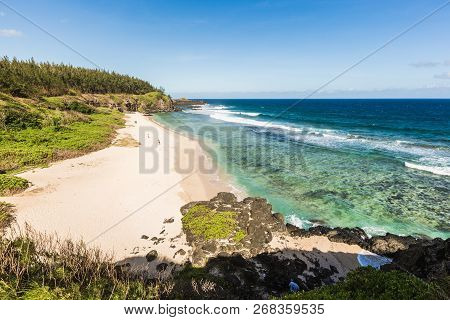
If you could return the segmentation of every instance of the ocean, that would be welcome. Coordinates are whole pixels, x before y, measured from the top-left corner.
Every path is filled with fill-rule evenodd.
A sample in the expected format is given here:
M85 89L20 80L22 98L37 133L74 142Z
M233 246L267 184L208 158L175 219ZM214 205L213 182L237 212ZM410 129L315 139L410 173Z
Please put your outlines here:
M416 236L450 238L450 100L432 99L312 99L301 101L286 99L206 99L207 104L194 109L186 109L181 112L161 114L155 116L158 121L177 130L192 134L203 141L205 148L217 162L220 167L229 174L235 185L249 195L265 197L273 206L274 211L283 213L287 221L301 227L307 228L317 225L325 225L333 227L361 227L370 235L390 233Z

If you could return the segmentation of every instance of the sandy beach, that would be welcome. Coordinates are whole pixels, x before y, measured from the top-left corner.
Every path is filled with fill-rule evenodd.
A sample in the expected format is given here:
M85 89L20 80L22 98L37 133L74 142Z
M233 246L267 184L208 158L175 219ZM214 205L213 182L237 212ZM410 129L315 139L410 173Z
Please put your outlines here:
M18 175L31 181L33 185L21 194L0 199L14 204L17 209L17 222L22 229L27 223L35 230L51 235L83 241L113 255L115 260L123 264L129 263L135 269L145 269L156 273L156 266L163 262L172 265L182 264L189 259L191 250L182 231L180 207L191 201L208 200L221 191L231 191L231 186L217 170L207 173L199 168L210 160L197 141L177 133L138 113L130 113L125 116L126 126L118 130L118 134L111 147L76 158L57 162L46 168L37 168ZM282 239L275 237L270 246L272 251L283 250L287 252L294 250L309 251L322 265L328 265L330 256L339 267L339 277L358 266L356 254L361 251L361 247L331 242L325 237L316 237L300 239ZM145 257L154 250L158 253L156 259ZM343 253L351 254L353 258L341 259Z
M189 201L209 199L220 191L228 191L230 187L220 182L215 173L205 174L197 170L200 161L207 159L199 144L195 141L166 129L139 113L130 113L125 116L126 126L120 130L113 145L105 149L79 157L54 163L47 168L37 168L18 175L29 180L33 185L23 193L10 197L3 197L2 201L13 203L17 209L17 223L23 228L27 222L35 230L49 234L56 234L61 238L67 238L84 241L114 255L115 259L136 262L145 261L146 254L151 250L156 250L160 254L153 264L165 259L180 264L188 257L189 249L182 234L180 207ZM185 251L184 255L176 254L181 248ZM192 166L189 171L183 170Z

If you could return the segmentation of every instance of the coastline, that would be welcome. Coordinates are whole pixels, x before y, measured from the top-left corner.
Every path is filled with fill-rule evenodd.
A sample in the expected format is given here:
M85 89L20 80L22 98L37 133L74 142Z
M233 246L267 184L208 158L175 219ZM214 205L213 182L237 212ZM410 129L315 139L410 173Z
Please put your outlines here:
M14 204L17 208L17 222L22 229L27 223L35 230L50 235L56 235L64 239L83 240L90 246L98 247L104 252L112 255L119 265L128 266L131 271L144 271L151 275L161 275L160 265L165 265L164 274L170 274L173 268L182 265L192 258L192 250L182 229L180 208L191 201L206 201L212 198L219 192L229 192L232 188L229 180L220 169L209 173L199 170L200 161L211 161L199 142L162 125L155 120L138 113L126 114L126 127L118 130L117 138L110 147L80 157L57 162L46 168L38 168L19 174L33 183L32 187L20 194L0 199ZM329 241L325 236L298 238L281 235L275 237L266 249L289 259L293 250L303 250L311 253L311 257L321 265L327 266L331 258L338 267L337 278L358 267L357 254L365 251L361 247ZM155 152L145 157L143 162L136 161L141 155L139 145ZM156 169L151 173L141 172L141 165ZM144 133L140 133L140 128L148 128ZM341 259L346 255L353 258Z
M116 261L130 263L132 267L154 270L161 261L169 261L175 264L183 264L188 258L190 249L187 245L182 231L180 207L190 201L199 200L207 200L221 191L229 191L230 187L220 179L216 173L208 174L194 170L187 172L181 172L176 168L185 168L192 156L196 159L208 159L197 141L178 134L158 124L153 120L139 113L130 113L125 116L126 126L118 131L118 135L110 147L78 157L56 162L45 168L37 168L18 174L32 183L30 188L19 194L1 199L15 205L17 209L17 224L21 230L28 224L36 231L66 239L81 240L113 256ZM140 149L138 145L151 148L155 143L155 139L160 141L153 153L145 155L143 164L139 164ZM151 250L156 250L160 255L150 263L146 257ZM145 127L150 129L148 134L140 135L139 129ZM154 169L151 173L140 172L143 166ZM194 168L198 168L198 163L194 162ZM178 254L182 249L186 254Z

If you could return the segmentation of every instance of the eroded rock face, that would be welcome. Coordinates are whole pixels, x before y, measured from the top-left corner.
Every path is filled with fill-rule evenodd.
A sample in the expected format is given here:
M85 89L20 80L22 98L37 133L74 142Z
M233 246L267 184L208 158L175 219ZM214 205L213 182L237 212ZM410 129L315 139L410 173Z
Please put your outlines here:
M393 256L394 263L384 266L383 265L383 270L390 270L394 269L401 270L406 270L418 277L428 280L432 280L444 278L448 276L450 272L450 239L445 240L439 239L434 239L432 240L420 241L410 245L407 249L397 251Z
M221 211L231 211L236 212L236 221L239 228L244 232L244 236L239 242L232 239L212 239L206 240L199 236L195 236L188 228L184 228L187 241L193 248L193 252L192 263L196 266L203 266L209 258L216 257L220 252L222 255L227 254L238 253L247 258L254 256L265 251L267 245L272 239L272 233L286 230L283 218L281 214L272 214L272 206L265 199L259 198L247 198L239 202L234 194L222 192L209 201L192 202L182 207L181 211L183 215L187 214L190 209L197 205L202 205L206 206L212 210Z

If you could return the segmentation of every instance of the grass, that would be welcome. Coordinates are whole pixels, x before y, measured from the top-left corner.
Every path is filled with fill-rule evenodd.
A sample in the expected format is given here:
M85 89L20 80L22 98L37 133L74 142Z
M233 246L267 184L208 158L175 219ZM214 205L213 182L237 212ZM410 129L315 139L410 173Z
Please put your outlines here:
M118 111L100 107L94 108L77 101L66 101L60 97L41 98L40 101L16 98L0 93L0 169L4 174L0 174L0 196L12 195L25 189L29 186L29 181L12 175L13 174L31 168L39 166L45 166L54 161L70 158L103 148L109 145L115 136L116 129L124 124L123 114Z
M0 235L2 235L5 229L9 228L13 221L14 221L14 217L13 214L15 210L13 205L5 202L0 201Z
M104 108L96 108L96 113L88 115L74 111L45 110L40 112L42 123L38 126L28 126L24 129L17 130L16 125L5 130L0 130L0 169L9 172L15 172L33 167L46 165L51 162L76 156L100 149L110 144L118 127L123 125L122 113ZM40 110L36 106L34 110ZM37 113L40 111L32 111Z
M226 239L231 237L235 232L238 242L245 236L245 232L244 232L238 228L236 217L236 212L230 211L219 211L213 210L204 205L196 205L191 208L188 211L182 218L183 227L194 235L202 238L206 240L221 239Z
M0 196L9 196L22 191L28 188L30 184L26 179L19 177L11 175L5 174L0 174Z
M43 235L28 229L23 233L12 235L8 237L0 237L0 299L23 299L27 300L68 299L155 299L171 290L171 282L153 281L147 280L143 275L126 273L114 264L112 258L95 249L87 248L85 244L81 242L62 241L56 238Z
M302 300L411 300L434 299L448 299L448 294L435 284L426 282L414 276L404 272L397 271L383 272L370 267L358 269L349 273L344 281L339 282L334 285L325 286L311 291L287 294L283 299Z

